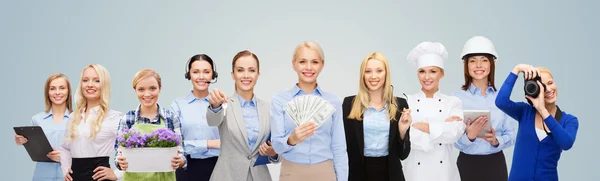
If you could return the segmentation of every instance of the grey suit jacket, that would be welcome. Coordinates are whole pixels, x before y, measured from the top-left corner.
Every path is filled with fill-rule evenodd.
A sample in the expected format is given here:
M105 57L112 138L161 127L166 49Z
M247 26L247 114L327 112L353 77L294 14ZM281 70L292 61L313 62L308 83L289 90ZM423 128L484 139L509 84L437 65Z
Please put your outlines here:
M254 164L259 155L259 146L266 141L270 133L269 113L270 109L270 104L266 103L260 99L256 98L260 129L256 144L253 149L249 149L248 142L247 132L244 121L240 102L235 94L227 98L229 99L227 110L222 109L215 113L207 106L207 121L210 126L218 126L221 141L220 154L210 180L213 181L272 181L267 165L262 165L254 167ZM226 111L226 115L222 112Z

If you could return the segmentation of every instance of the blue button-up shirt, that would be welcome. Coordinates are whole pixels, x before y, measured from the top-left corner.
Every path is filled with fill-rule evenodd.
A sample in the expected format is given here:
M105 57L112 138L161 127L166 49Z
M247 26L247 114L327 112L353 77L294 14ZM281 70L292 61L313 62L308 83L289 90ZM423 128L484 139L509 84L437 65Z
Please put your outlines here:
M55 123L53 118L52 109L50 109L48 113L46 112L41 112L33 116L31 124L35 126L39 126L43 129L44 133L52 147L56 150L58 150L63 141L69 116L68 108L65 112L63 119L59 124ZM60 163L42 162L37 162L32 180L47 180L62 181L64 180L62 172Z
M208 126L206 118L206 109L209 105L208 97L200 98L196 98L191 91L186 97L177 99L172 103L171 107L174 113L179 117L181 124L184 151L186 155L190 155L191 158L196 158L201 159L219 156L220 149L211 148L207 148L207 140L220 139L219 135L218 128Z
M466 133L454 144L462 153L473 155L487 155L495 153L514 145L515 141L514 126L515 128L516 121L497 108L495 104L497 93L491 86L486 89L486 95L483 96L480 89L471 84L467 90L460 90L453 93L453 95L461 99L464 110L490 110L491 115L491 119L488 119L495 130L499 145L496 147L492 145L488 142L481 138L477 138L472 143L468 138Z
M343 126L341 102L335 95L324 92L318 87L310 93L303 92L296 84L292 89L278 93L273 96L270 113L270 117L272 140L272 145L275 151L279 154L283 154L283 157L288 161L300 164L315 164L323 162L327 160L333 160L334 167L336 175L338 181L344 181L348 179L348 157L346 149L345 135ZM292 132L297 127L291 117L285 113L284 109L294 97L308 94L319 96L326 100L333 105L336 110L334 114L329 118L316 130L315 134L305 139L304 141L293 146L287 144L288 139Z
M247 101L244 99L238 94L236 94L237 97L241 105L244 123L246 128L248 139L249 148L251 151L254 147L258 138L259 132L259 122L257 104L255 98L253 97L251 101Z
M369 157L380 157L387 156L388 154L389 139L390 121L387 116L386 105L381 110L377 110L373 107L369 107L365 110L363 120L364 142L364 156Z

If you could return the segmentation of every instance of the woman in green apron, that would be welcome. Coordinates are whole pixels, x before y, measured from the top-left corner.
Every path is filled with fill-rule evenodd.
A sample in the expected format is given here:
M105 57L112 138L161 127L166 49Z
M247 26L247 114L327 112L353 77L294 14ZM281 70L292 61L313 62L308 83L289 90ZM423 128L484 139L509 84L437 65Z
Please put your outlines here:
M140 104L136 110L129 111L120 122L118 129L120 133L128 129L134 129L142 134L149 134L158 129L163 128L167 128L175 133L180 140L181 138L181 125L178 118L168 109L160 107L157 102L161 88L161 79L158 73L151 69L144 69L135 74L133 81L133 87L140 102ZM135 173L126 171L128 163L125 157L120 154L116 156L116 165L118 169L125 171L120 178L125 181L136 180L176 181L175 171L167 172L161 172ZM173 157L171 166L175 169L185 166L185 159L182 155L181 143L178 147L180 151L178 155ZM115 149L119 149L118 141L115 145Z

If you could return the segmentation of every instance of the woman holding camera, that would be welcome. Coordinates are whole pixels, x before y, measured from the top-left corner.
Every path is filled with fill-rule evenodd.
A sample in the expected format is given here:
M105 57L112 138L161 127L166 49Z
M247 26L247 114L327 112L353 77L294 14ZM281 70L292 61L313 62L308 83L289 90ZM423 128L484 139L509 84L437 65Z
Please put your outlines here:
M577 117L562 111L556 104L558 93L557 86L550 71L545 68L535 68L531 65L519 64L513 70L506 79L499 92L495 103L498 108L510 116L518 121L519 125L513 158L513 162L509 176L509 180L552 180L558 180L557 164L563 150L569 150L574 144L579 124ZM526 97L530 104L522 102L513 102L510 98L511 93L518 76L522 71L525 79Z
M457 165L460 173L461 181L478 181L483 180L492 181L496 180L501 181L507 181L508 175L506 160L502 150L514 145L514 120L497 108L494 103L498 93L494 83L495 67L497 56L495 47L491 41L485 37L480 36L476 36L471 38L465 43L461 57L463 61L464 69L464 77L465 83L460 90L457 91L452 94L462 100L464 110L490 110L491 117L482 116L474 120L467 120L467 125L465 133L462 136L454 145L460 152L457 161ZM487 130L483 130L486 124L491 124L491 130ZM477 136L484 131L486 136L482 137ZM489 167L482 167L482 165L489 165Z

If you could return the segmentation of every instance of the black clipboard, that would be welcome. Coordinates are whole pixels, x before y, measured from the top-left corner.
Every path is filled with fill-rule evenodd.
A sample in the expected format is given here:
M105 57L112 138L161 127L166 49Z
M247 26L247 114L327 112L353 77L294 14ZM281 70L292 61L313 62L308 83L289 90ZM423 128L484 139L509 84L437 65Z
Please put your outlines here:
M52 162L57 163L46 156L47 154L54 150L53 149L44 133L42 128L39 126L21 126L19 127L13 127L14 131L18 135L24 136L29 141L23 145L27 151L32 160L36 162Z

